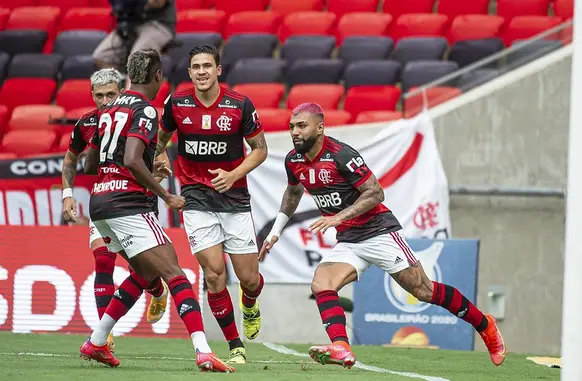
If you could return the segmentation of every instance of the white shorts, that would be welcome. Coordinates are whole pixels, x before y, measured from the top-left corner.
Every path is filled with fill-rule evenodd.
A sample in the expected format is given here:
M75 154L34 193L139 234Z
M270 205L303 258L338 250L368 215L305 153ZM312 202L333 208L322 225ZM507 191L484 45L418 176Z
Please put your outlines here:
M153 212L149 212L144 214L139 214L115 218L96 221L93 222L95 226L105 241L109 250L114 253L124 251L129 259L141 253L152 248L171 242L157 218Z
M91 245L95 240L100 239L102 238L101 234L100 234L98 229L95 226L92 220L90 218L89 221L89 247L91 247Z
M390 274L398 272L405 269L418 262L414 255L413 251L406 242L400 231L398 231L376 236L360 242L354 243L340 242L332 249L331 253L325 256L320 263L335 263L337 262L351 264L357 271L358 281L365 270L372 264L377 266L384 271Z
M224 251L229 254L251 254L258 253L254 224L252 219L251 212L240 212L236 213L222 212L213 212L193 210L185 210L183 216L185 230L189 240L192 252L194 254L212 246L223 243Z

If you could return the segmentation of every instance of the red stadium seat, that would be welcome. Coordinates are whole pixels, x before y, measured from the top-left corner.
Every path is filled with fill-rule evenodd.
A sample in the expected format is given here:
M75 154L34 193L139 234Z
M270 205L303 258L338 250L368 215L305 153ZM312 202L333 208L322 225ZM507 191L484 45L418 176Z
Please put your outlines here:
M327 11L330 12L335 13L339 20L344 14L355 12L377 12L379 0L327 0Z
M179 11L177 15L177 33L200 32L213 32L222 33L226 17L223 11L208 10L204 9L205 10L193 10Z
M550 0L497 0L497 15L505 18L508 22L513 18L517 16L526 16L530 15L537 16L547 16Z
M287 0L271 0L270 7L270 11L275 12L284 17L290 13L306 11L323 11L324 7L324 0L295 0L291 1Z
M378 13L376 12L370 13L360 12L345 14L339 21L337 28L337 45L340 46L344 38L351 36L385 36L388 34L392 18L389 14Z
M94 106L94 101L91 92L90 79L72 79L64 82L58 91L56 97L56 104L65 108L65 110L70 110L82 107L89 107Z
M365 111L359 113L356 118L355 123L367 123L384 122L397 120L402 119L403 116L401 112L397 111Z
M2 1L2 7L13 9L15 9L21 7L33 7L38 5L38 0L4 0L6 1Z
M313 102L319 104L323 109L328 110L338 109L339 103L344 93L344 89L342 85L336 84L300 84L292 87L287 97L286 104L287 108L292 110L299 105L306 102Z
M53 99L57 85L55 81L51 79L41 78L8 78L4 83L0 89L0 104L5 105L8 109L10 115L13 108L19 105L36 104L49 104Z
M109 0L89 0L89 5L90 7L99 8L111 8L111 4L110 4Z
M400 87L392 86L356 86L350 88L347 93L344 104L344 109L353 115L357 115L363 111L374 111L381 110L394 111L400 99L401 93Z
M37 0L39 6L55 6L60 8L64 12L71 8L76 7L90 7L90 0Z
M464 40L481 39L499 37L505 20L501 16L487 15L463 15L455 17L448 31L447 36L450 44L453 44L458 41Z
M485 15L488 14L489 0L439 0L437 8L438 13L447 15L451 19L457 16L462 15L481 14Z
M152 101L152 105L155 107L163 107L166 99L170 93L171 89L171 85L168 81L164 81L161 85L159 90L154 100Z
M393 25L390 33L395 43L400 39L406 37L435 37L444 36L448 25L448 16L439 14L405 14L407 15L400 16Z
M23 105L15 107L8 125L8 130L14 130L31 129L35 130L44 129L58 129L60 124L49 123L50 119L61 119L65 117L65 109L56 105Z
M7 132L2 139L2 149L4 152L13 153L19 156L47 153L51 152L55 143L57 136L54 130L17 130Z
M334 13L320 12L296 12L286 16L284 19L279 32L279 39L283 44L289 36L296 35L333 35L337 18Z
M49 35L56 30L56 27L58 23L61 11L58 7L50 6L52 7L25 7L14 9L10 15L7 23L5 29L33 29L46 31Z
M77 108L66 111L66 118L69 119L78 119L85 114L90 112L94 110L96 106L91 106L93 107L85 107Z
M62 134L58 144L57 149L60 152L66 152L68 149L71 136L70 134Z
M240 12L253 11L262 11L266 9L269 3L269 0L243 0L245 1L237 0L216 0L214 5L217 10L222 10L228 15Z
M99 30L108 32L112 30L113 21L114 21L111 15L111 10L106 8L70 8L65 14L58 27L57 32L69 30Z
M554 0L554 4L553 6L555 15L562 18L562 19L566 20L570 19L574 17L574 0Z
M250 83L248 84L239 84L234 86L233 90L242 94L249 98L256 108L278 108L285 91L285 86L280 83Z
M177 85L173 93L176 93L184 91L188 89L192 89L193 87L193 83L189 81L185 82L182 82Z
M289 130L290 110L270 108L264 108L260 109L256 109L262 126L265 132L274 132L287 131Z
M195 9L200 9L204 8L204 1L202 0L176 0L176 7L178 11L188 10Z
M560 24L563 20L559 17L537 16L517 16L511 20L503 36L504 42L509 47L513 41L521 39L527 39L554 27ZM547 36L546 39L559 39L559 32L553 35Z
M0 139L6 128L8 120L8 109L5 105L0 105Z
M427 108L430 108L447 101L462 94L462 91L453 87L433 87L426 89ZM404 100L404 113L407 118L413 117L422 111L424 102L423 94L419 93ZM418 88L414 87L408 91L412 92Z
M384 0L383 7L383 12L388 13L392 15L395 20L403 14L418 13L432 13L435 0Z
M4 29L7 23L11 10L7 8L0 8L0 31Z
M263 11L251 11L247 12L241 12L233 14L229 17L228 21L224 29L223 37L225 40L234 34L253 33L260 33L277 34L281 20L281 16L276 13Z
M352 114L347 111L343 110L328 110L324 109L324 125L327 127L342 126L350 124L353 118Z
M12 153L4 152L6 153L0 152L0 160L9 160L16 159L18 156L16 154ZM0 148L1 150L1 146Z

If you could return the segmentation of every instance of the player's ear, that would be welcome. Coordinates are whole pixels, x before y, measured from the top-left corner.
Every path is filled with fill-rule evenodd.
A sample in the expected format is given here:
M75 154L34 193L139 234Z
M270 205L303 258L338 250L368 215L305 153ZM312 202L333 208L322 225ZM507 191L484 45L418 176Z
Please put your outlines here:
M222 67L223 66L219 65L217 67L217 76L220 76L222 73Z
M319 135L323 135L324 133L324 122L322 121L318 124L317 129L318 136Z

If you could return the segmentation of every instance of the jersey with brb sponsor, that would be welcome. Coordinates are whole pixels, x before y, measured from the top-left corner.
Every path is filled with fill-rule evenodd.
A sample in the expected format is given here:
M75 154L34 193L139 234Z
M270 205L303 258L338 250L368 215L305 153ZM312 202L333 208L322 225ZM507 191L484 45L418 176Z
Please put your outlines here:
M354 204L361 194L357 188L373 174L358 152L350 146L331 137L325 136L322 149L318 155L312 160L294 150L290 151L285 158L285 166L289 185L296 185L301 183L313 198L318 208L324 216L334 215ZM354 218L343 222L336 227L336 238L338 242L359 242L378 235L400 230L401 226L397 219L387 207L381 203L368 211Z
M221 89L217 100L209 107L205 107L196 97L194 88L173 94L166 100L161 128L168 132L178 131L178 155L176 173L182 187L182 195L186 200L185 210L202 210L218 212L241 212L250 211L250 195L248 191L246 176L235 182L230 190L221 194L212 187L211 181L216 175L208 171L212 169L222 169L226 171L232 171L243 162L245 155L244 139L250 138L261 132L262 128L254 105L247 97L229 89Z
M143 160L147 168L152 171L157 140L158 122L157 110L149 103L141 93L131 91L127 91L106 106L99 112L98 128L90 145L99 151L99 164L97 178L91 193L90 204L90 211L91 219L95 221L151 212L155 210L154 205L157 201L145 187L138 182L124 165L125 146L128 138L133 137L141 139L146 146L143 155Z
M69 143L69 151L76 155L81 154L90 143L95 133L97 127L98 117L98 110L95 109L83 115L77 122L74 127Z

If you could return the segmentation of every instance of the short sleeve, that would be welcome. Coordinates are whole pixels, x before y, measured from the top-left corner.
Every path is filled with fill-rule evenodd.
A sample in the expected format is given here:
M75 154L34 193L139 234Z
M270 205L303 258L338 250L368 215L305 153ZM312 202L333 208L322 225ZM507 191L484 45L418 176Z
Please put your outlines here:
M87 143L80 128L82 122L81 118L75 125L70 137L69 146L69 151L76 155L78 155L84 151L87 146Z
M158 130L158 119L157 110L152 106L145 102L135 108L132 119L130 129L127 136L140 138L146 145L146 146L156 139Z
M165 101L163 110L161 127L164 131L168 132L172 132L176 131L178 127L174 119L173 114L171 96L170 94Z
M243 134L245 138L250 138L262 131L261 123L256 109L252 102L246 97L243 103L242 118L242 128Z
M351 185L357 188L367 180L372 174L372 173L358 151L347 145L344 145L340 151L336 155L336 161L338 166L338 170L344 178L346 178Z
M293 186L299 184L299 181L293 172L290 168L290 162L287 157L285 161L285 166L288 182L288 184Z

